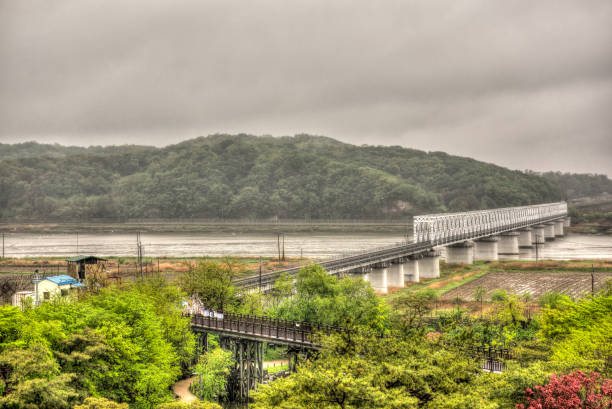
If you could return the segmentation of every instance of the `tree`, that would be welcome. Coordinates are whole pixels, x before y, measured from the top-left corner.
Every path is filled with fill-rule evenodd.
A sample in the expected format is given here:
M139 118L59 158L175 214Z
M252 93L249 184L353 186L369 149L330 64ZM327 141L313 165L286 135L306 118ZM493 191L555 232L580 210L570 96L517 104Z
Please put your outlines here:
M270 293L269 298L274 308L278 307L278 306L282 300L291 297L293 294L294 288L295 286L293 277L286 273L282 273L277 279L274 283L272 290Z
M221 406L215 403L211 402L206 402L194 401L190 403L178 402L164 403L156 406L155 409L221 409Z
M577 371L567 375L560 376L553 374L550 378L548 384L542 386L538 385L533 389L529 388L525 390L526 404L517 404L517 409L604 409L612 407L612 379L602 379L598 373L593 372L587 375L581 371Z
M130 406L126 403L118 403L104 398L88 397L82 404L74 406L74 409L128 409Z
M5 349L0 355L0 407L23 407L69 409L79 396L70 384L75 374L60 374L59 367L51 355L51 351L41 343L36 343L24 349L14 346Z
M398 296L391 301L395 311L408 328L421 328L424 323L424 318L432 309L431 303L438 301L438 297L434 290L429 289L414 292L404 293Z
M296 293L291 297L280 300L278 305L270 308L269 314L274 317L290 320L312 322L348 328L362 328L376 331L382 333L388 329L388 320L389 310L383 300L376 296L370 284L358 278L347 278L340 280L336 277L328 274L322 266L313 264L302 268L297 275Z
M197 379L193 387L199 397L201 392L201 398L209 401L216 400L223 395L226 389L227 380L230 374L230 371L234 364L234 358L231 351L226 351L220 348L215 348L202 355L194 370L202 377ZM200 384L199 379L203 382Z
M204 260L196 268L183 274L181 282L183 288L189 294L197 296L204 304L208 308L221 311L233 309L234 297L236 291L232 283L234 276L231 266L227 263L222 264L214 261Z
M336 336L324 339L324 346L318 359L301 365L296 374L261 387L255 394L254 409L281 408L391 408L421 408L440 394L448 394L458 391L461 384L472 380L476 373L476 366L465 358L451 351L438 349L421 338L403 339L392 337L382 338L367 336L357 336L351 339Z
M475 301L480 303L480 315L482 316L483 307L483 303L484 297L486 293L486 289L482 286L478 286L474 291L473 297L474 296Z

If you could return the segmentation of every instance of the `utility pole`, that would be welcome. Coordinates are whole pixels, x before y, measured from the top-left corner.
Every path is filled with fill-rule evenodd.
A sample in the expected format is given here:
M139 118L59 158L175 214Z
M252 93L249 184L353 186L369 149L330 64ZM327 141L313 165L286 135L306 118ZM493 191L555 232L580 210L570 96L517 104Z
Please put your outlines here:
M78 257L79 253L79 236L77 231L76 236L76 254Z
M2 233L2 257L4 260L5 256L5 235L6 234Z
M277 243L278 255L278 259L279 263L281 261L281 257L280 242L280 233L277 233Z
M535 246L536 250L536 262L538 262L539 256L539 236L536 234Z
M142 261L143 251L142 244L140 238L140 232L137 232L137 250L138 266L140 273L140 278L143 279L143 274Z
M282 260L285 261L285 236L283 232L282 235Z
M262 283L262 258L260 255L259 260L259 290L261 293Z
M591 291L593 296L594 294L594 264L592 264L591 281L591 285L592 289Z

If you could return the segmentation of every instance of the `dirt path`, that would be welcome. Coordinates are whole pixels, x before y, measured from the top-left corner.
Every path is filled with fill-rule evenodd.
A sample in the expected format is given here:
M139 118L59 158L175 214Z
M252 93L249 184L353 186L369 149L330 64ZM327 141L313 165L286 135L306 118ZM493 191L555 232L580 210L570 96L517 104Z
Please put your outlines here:
M195 377L190 378L184 379L180 381L173 385L172 389L177 396L178 396L180 401L190 403L199 399L189 391L189 387L195 379Z
M271 361L266 361L263 363L263 367L265 368L277 366L288 365L290 361L286 360L273 360Z

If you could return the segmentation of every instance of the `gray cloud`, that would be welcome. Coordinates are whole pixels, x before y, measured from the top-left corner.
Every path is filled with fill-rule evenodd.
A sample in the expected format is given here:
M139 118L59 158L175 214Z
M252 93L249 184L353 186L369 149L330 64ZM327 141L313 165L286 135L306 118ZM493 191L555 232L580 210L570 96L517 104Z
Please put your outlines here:
M0 3L0 142L34 140L77 144L136 143L163 145L199 135L220 132L242 132L279 135L306 132L325 135L353 143L401 145L426 150L441 150L520 169L581 171L612 174L612 3L608 0L429 1L263 1L61 0L6 0Z

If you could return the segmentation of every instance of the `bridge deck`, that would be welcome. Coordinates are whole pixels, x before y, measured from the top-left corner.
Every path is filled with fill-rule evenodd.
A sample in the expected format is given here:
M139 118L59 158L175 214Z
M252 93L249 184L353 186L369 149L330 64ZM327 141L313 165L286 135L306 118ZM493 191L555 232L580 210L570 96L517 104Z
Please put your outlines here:
M191 315L191 325L193 330L197 332L210 332L226 336L257 341L264 341L270 343L298 347L308 349L319 349L320 346L316 343L316 333L327 334L344 331L344 329L323 325L272 319L267 317L261 317L238 314L224 313L223 318L219 318L198 314Z

